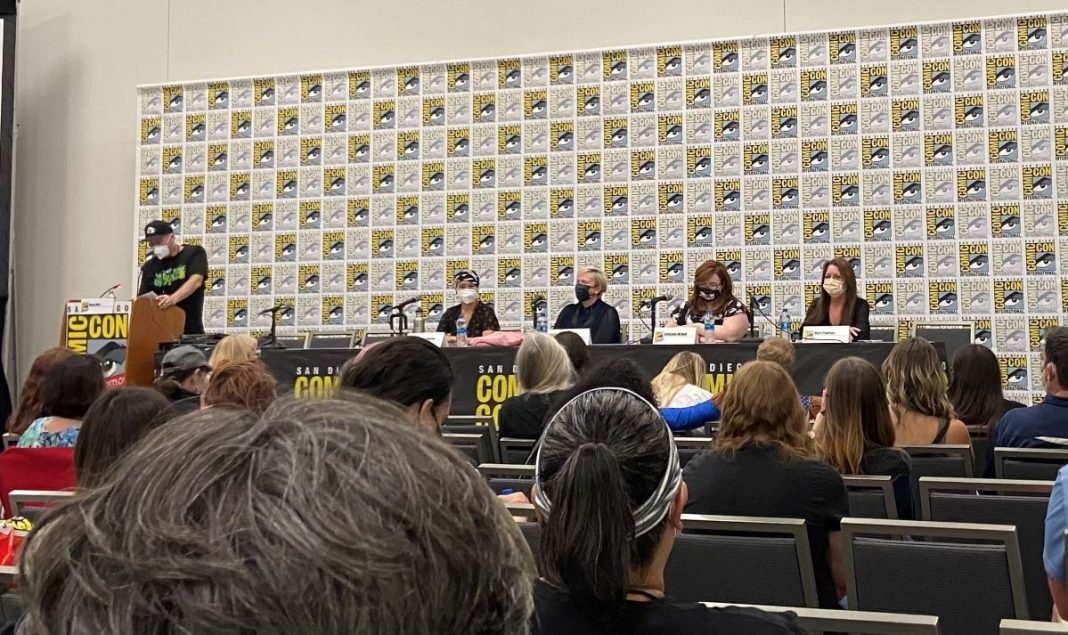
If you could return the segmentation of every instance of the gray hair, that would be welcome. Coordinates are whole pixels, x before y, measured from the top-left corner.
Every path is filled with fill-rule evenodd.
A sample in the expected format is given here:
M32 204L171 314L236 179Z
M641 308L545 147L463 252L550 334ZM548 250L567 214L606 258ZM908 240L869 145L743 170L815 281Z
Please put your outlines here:
M47 515L26 544L20 566L28 604L19 634L153 633L172 634L392 633L509 635L529 633L534 571L531 553L512 519L466 460L437 438L413 426L396 426L404 412L375 398L358 402L334 400L277 403L261 416L237 409L207 409L163 426L138 443L95 490L83 491Z
M554 338L540 332L533 332L525 335L516 355L517 379L521 393L546 393L569 389L573 383L575 372L566 349Z

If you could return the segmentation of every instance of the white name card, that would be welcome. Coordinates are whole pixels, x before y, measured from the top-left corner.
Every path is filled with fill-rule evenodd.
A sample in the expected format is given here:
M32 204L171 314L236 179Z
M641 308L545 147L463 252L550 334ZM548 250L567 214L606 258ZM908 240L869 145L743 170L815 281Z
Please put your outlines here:
M443 332L411 332L409 336L420 338L429 341L439 347L443 347L446 334Z
M697 340L697 333L696 329L688 327L661 327L656 330L653 339L653 344L658 345L689 345L696 344Z
M577 328L575 329L551 329L547 332L550 336L554 336L559 333L570 332L579 336L586 345L591 345L591 330L586 328Z
M802 332L802 342L818 342L847 343L851 342L850 326L805 326Z

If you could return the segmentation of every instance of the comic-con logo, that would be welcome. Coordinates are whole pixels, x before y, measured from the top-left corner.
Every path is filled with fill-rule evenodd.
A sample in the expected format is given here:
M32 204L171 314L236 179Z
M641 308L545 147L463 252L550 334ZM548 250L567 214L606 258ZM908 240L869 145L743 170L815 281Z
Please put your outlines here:
M153 117L146 117L141 120L140 139L141 144L153 144L160 143L162 137L161 118L157 116Z
M999 56L987 58L986 64L987 89L1015 88L1016 84L1016 71L1015 66L1016 60L1015 56Z
M986 173L984 169L960 169L957 174L957 188L958 200L961 202L982 201L986 201Z
M682 182L667 182L658 184L658 197L659 209L661 213L676 213L684 211L684 191L685 187Z
M1048 165L1024 166L1022 181L1025 199L1032 200L1048 199L1052 197L1053 187L1053 176L1052 167L1049 163Z
M657 230L656 219L631 219L631 247L637 249L655 249L657 246Z
M858 131L858 115L857 102L848 102L846 103L836 103L831 105L831 131L833 135L854 134Z
M579 251L600 251L603 243L602 236L602 226L601 221L580 221L578 225L577 237Z
M827 99L828 90L826 69L801 70L801 97L802 101L823 101Z
M989 243L962 243L959 247L959 256L960 274L966 276L988 276L990 273Z
M1026 258L1026 269L1029 274L1055 274L1057 265L1055 247L1055 241L1027 241L1025 244Z
M773 263L775 275L777 280L801 280L801 258L800 249L796 248L786 248L784 249L775 249L773 253Z
M892 212L888 209L877 209L873 210L865 210L864 215L864 236L866 241L888 241L893 238L892 223Z
M802 143L801 155L802 167L803 172L823 172L828 170L829 162L828 145L826 140L804 140Z
M952 87L952 66L950 60L937 60L924 62L923 69L923 90L925 94L949 93Z
M626 216L629 212L629 188L627 185L606 187L604 191L604 214L607 216Z
M1018 151L1017 130L1013 129L1001 130L990 131L988 138L988 157L990 163L1008 163L1017 161L1018 155Z
M763 105L768 103L768 73L748 73L743 75L742 82L742 92L743 104L748 106L755 105Z
M899 245L895 247L895 267L897 277L914 278L919 278L924 276L924 253L922 245Z
M363 292L368 290L369 286L369 276L368 263L364 262L360 263L348 263L346 266L346 292Z
M982 30L981 23L977 21L958 23L953 24L952 47L955 55L972 54L981 52L982 48Z
M1022 279L994 279L994 305L995 313L1024 313L1026 308L1024 285Z
M805 211L803 217L803 225L802 234L805 243L826 243L830 242L831 227L830 214L828 211Z
M472 252L477 255L493 255L495 252L495 225L476 225L471 227L471 244Z
M230 236L228 246L228 262L231 264L244 264L249 262L249 236L244 236Z
M739 70L739 63L738 42L721 42L713 44L713 68L715 72L735 72ZM678 61L678 66L681 67L681 56L675 56Z
M1047 18L1043 16L1039 17L1027 18L1022 17L1017 20L1017 43L1020 51L1045 49L1047 45L1048 33Z
M1007 205L995 205L991 207L991 236L1008 238L1021 236L1021 222L1020 209L1018 204L1011 204Z
M248 325L248 298L231 298L227 300L226 322L228 327L239 327Z
M250 287L254 295L270 295L273 290L272 279L273 269L269 267L252 267L250 271Z
M522 281L522 267L520 258L500 258L497 263L497 277L498 287L503 288L520 288Z
M931 314L954 314L958 312L959 307L957 285L957 281L930 281L929 286L928 298L929 306L929 310Z
M740 139L741 122L740 111L736 110L727 110L725 111L717 111L714 116L715 129L714 133L716 141L736 141Z
M851 63L857 61L856 52L856 31L848 31L828 34L828 48L829 58L832 64L838 64Z
M1020 120L1022 124L1049 124L1050 108L1049 95L1048 91L1020 92Z
M672 251L670 252L661 252L659 256L659 279L662 284L680 283L685 280L685 254L681 251Z
M894 286L892 282L883 282L879 283L868 283L866 286L866 298L874 315L892 315L894 312Z
M984 119L984 101L982 95L964 95L955 98L955 117L956 127L961 128L979 127L983 125Z
M710 177L712 172L712 148L709 146L692 146L687 148L687 176L691 178Z
M875 65L861 67L861 97L885 97L888 93L888 71L886 65Z
M395 271L395 286L398 291L418 289L419 281L419 265L418 261L397 261Z
M320 289L320 266L317 264L303 264L299 266L299 292L304 293L319 293Z
M926 228L927 238L930 240L951 239L955 238L956 222L954 207L941 207L935 208L933 207L926 210Z

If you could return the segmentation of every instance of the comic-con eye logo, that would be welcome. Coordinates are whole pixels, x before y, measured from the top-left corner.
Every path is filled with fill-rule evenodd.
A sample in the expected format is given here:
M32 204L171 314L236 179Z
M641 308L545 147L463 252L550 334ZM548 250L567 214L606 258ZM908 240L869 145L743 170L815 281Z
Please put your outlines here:
M982 48L982 32L981 23L977 21L953 24L953 51L955 55L973 54L981 52Z
M919 44L918 31L917 27L912 26L910 27L895 27L890 29L890 53L893 60L917 59L919 52Z
M982 95L972 95L970 96L958 96L955 100L955 116L956 126L960 128L979 127L983 125L984 117L984 101Z
M666 77L681 76L683 69L682 54L681 47L675 46L669 47L661 47L657 49L657 73L658 77Z
M1047 29L1047 19L1044 17L1037 17L1033 18L1019 18L1017 25L1017 33L1018 47L1021 51L1045 49L1047 45L1048 32Z
M954 314L958 312L959 305L958 300L957 281L932 281L929 285L929 309L932 314Z
M948 60L933 61L925 62L923 68L923 90L925 94L931 94L948 93L952 88L952 63Z
M1038 166L1024 166L1023 171L1023 178L1024 198L1030 200L1047 199L1051 198L1053 189L1052 170L1052 166L1047 164Z
M866 66L861 68L861 97L885 97L888 93L888 73L886 65L879 65L877 66Z
M275 80L272 78L258 78L253 80L254 96L254 102L256 106L267 106L274 105L276 95Z
M729 110L715 112L715 133L717 141L736 141L740 139L740 112L736 110Z
M562 55L560 56L551 56L549 60L549 75L550 83L554 85L570 84L574 82L574 60L572 55Z
M210 110L226 109L230 104L230 98L229 84L226 82L215 82L209 84L208 91L208 106Z
M1057 262L1055 252L1055 243L1052 241L1029 241L1025 244L1026 254L1026 260L1027 272L1030 274L1055 274Z
M959 249L960 267L960 274L966 276L986 276L990 274L989 257L989 245L984 243L965 243L960 245Z
M920 126L920 105L918 100L914 99L904 99L892 101L892 124L895 132L905 132L918 131Z
M739 70L739 65L738 42L722 42L713 44L713 67L715 72L735 72Z
M1047 91L1037 91L1035 92L1024 92L1020 94L1020 116L1022 124L1044 124L1049 123L1050 110L1049 103L1049 95Z
M979 201L986 201L986 177L985 170L981 169L966 169L958 171L957 180L958 200L962 202Z
M832 64L837 64L852 63L857 61L856 54L856 32L841 32L839 33L831 33L828 37L828 48L829 58Z
M814 70L802 70L801 75L801 97L802 101L825 101L828 95L827 76L826 69L816 69Z

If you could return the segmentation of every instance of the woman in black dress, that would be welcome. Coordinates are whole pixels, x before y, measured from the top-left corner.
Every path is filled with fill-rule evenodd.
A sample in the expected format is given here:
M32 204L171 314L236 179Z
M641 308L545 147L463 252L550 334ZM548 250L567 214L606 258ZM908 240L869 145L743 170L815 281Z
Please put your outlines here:
M438 324L437 331L446 333L448 342L454 342L456 338L456 322L462 315L466 323L467 337L478 337L488 335L501 329L498 320L492 307L481 302L479 295L479 275L472 270L465 269L457 272L454 277L454 284L460 303L451 307L445 311Z

